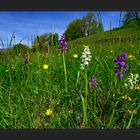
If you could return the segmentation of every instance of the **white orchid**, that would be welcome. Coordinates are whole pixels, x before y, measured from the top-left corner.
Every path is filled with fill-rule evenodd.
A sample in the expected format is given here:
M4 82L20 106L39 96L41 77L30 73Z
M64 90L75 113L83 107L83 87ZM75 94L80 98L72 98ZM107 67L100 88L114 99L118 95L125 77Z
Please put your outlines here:
M130 76L126 79L128 79L128 82L124 84L127 89L129 86L130 89L134 89L136 85L139 80L137 79L139 79L139 75L137 74L130 73Z
M92 57L91 54L90 50L88 46L84 46L85 48L83 52L81 57L82 59L82 63L80 69L82 70L86 69L84 68L87 67L89 65L89 61L90 62Z

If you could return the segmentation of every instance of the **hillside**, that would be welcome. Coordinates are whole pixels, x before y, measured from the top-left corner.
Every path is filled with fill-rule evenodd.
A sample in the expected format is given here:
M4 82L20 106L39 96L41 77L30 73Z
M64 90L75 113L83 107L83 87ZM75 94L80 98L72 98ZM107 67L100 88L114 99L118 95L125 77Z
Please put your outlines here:
M116 38L116 41L125 39L129 39L133 41L133 40L136 41L134 40L140 39L140 28L124 28L122 29L115 29L110 31L106 31L99 33L97 33L87 37L83 37L69 42L69 45L74 43L75 45L78 44L76 45L82 44L86 44L84 45L88 44L88 45L94 42L99 43L101 43L105 41L106 42L108 40L112 42L114 42Z

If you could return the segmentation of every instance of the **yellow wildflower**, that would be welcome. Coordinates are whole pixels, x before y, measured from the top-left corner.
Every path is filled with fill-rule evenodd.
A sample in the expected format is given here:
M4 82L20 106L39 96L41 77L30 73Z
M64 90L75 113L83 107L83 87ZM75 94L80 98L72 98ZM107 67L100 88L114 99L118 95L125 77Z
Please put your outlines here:
M78 55L76 54L73 55L74 58L78 58Z
M82 122L82 124L80 124L80 128L85 128L85 126Z
M129 96L125 95L126 96L122 96L121 98L132 102L132 100Z
M128 54L128 59L131 60L135 60L136 59L135 56L134 56L130 54L129 56Z
M125 100L127 99L127 95L123 96L122 95L122 99L126 99Z
M112 53L114 51L111 50L110 52Z
M131 103L132 101L132 100L129 96L128 99Z
M128 110L129 114L133 114L131 113L136 114L136 110L129 110L131 109Z
M43 67L44 69L48 69L48 65L46 64L44 64Z
M45 113L46 116L51 116L53 114L53 110L51 109L47 109Z
M140 85L136 85L135 88L136 89L140 90Z

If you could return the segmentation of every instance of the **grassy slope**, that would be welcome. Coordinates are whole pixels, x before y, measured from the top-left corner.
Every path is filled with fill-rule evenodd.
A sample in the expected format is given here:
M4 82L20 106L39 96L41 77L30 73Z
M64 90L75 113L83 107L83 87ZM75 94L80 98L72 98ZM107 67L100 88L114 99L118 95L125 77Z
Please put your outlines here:
M110 34L110 31L106 31L101 33L94 34L90 36L81 38L79 39L77 39L73 41L69 42L70 44L74 43L80 45L78 44L82 44L82 43L86 45L85 43L89 44L88 45L92 43L91 41L94 41L92 42L99 40L113 38L121 38L119 37L123 38L128 37L132 36L130 37L135 37L139 35L140 33L140 28L125 28L127 29L113 30L112 30Z

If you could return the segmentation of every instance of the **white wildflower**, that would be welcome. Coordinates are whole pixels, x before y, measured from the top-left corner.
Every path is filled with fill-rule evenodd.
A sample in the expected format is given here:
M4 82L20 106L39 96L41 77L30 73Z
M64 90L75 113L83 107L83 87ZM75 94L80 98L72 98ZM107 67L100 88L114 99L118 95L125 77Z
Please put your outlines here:
M126 84L124 84L125 88L128 88L128 84L124 83Z
M134 89L136 85L139 80L137 79L139 79L139 75L137 74L130 73L130 76L126 79L128 79L128 82L123 85L127 88L129 87L130 89Z
M84 65L88 65L89 63L90 62L86 61L85 60Z
M83 70L84 70L84 65L82 63L80 69Z
M83 52L81 57L82 59L82 63L80 69L82 70L86 69L84 68L87 67L89 65L89 61L90 62L92 57L91 54L90 50L88 46L84 46L85 48Z

